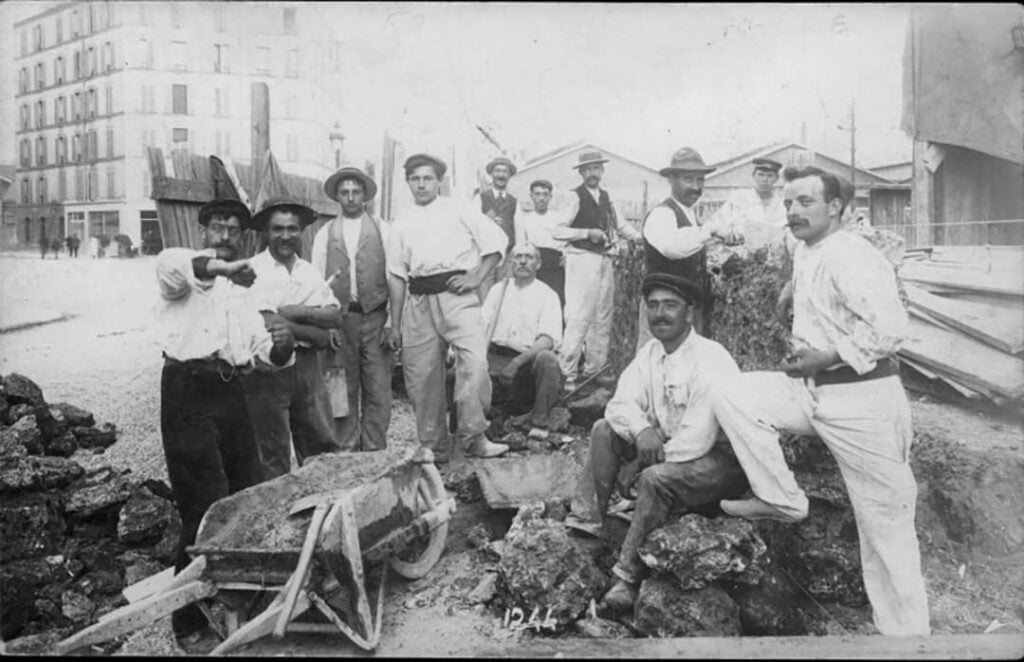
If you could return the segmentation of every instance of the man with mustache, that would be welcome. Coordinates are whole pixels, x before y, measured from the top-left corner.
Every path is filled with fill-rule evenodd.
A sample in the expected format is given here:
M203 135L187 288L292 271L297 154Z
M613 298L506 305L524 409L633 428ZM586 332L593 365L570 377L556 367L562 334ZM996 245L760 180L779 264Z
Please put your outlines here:
M608 192L599 186L604 172L603 164L608 162L600 152L582 152L576 166L583 183L574 190L564 220L552 235L554 239L568 241L565 251L565 327L561 357L561 369L566 378L565 390L575 389L579 362L585 341L586 351L582 380L587 378L605 367L613 317L614 281L613 257L619 248L618 234L629 240L640 240L640 234L617 209Z
M266 233L267 249L251 259L257 280L251 291L251 304L263 314L267 322L287 325L296 339L294 366L272 373L251 373L244 380L246 398L253 423L261 462L268 480L290 472L292 444L300 466L308 457L321 453L343 450L336 438L329 394L325 384L320 350L331 344L331 331L341 328L343 318L339 304L333 293L311 264L299 256L302 228L316 220L316 212L290 198L271 198L253 218L253 229Z
M726 376L739 374L738 366L722 345L697 334L688 321L690 307L699 304L705 290L697 283L679 275L652 272L645 277L641 286L653 339L642 347L620 376L615 393L605 409L605 416L592 427L588 465L572 503L572 512L565 525L592 535L600 535L614 485L619 478L621 491L627 492L635 478L637 497L632 520L613 572L618 579L602 600L602 607L615 613L632 609L645 570L637 553L648 534L666 522L670 514L683 514L693 508L743 494L748 485L727 441L720 436L711 401L714 382Z
M311 261L317 273L325 278L341 305L344 317L343 338L340 348L326 352L325 358L331 367L344 367L347 384L349 411L347 416L335 418L335 430L339 442L346 451L382 450L387 446L386 435L390 420L392 351L397 348L397 333L387 326L388 294L384 226L365 210L366 203L376 195L377 187L373 179L359 168L346 166L333 173L324 184L325 193L340 204L341 214L321 228L314 238L311 254Z
M488 351L488 361L491 374L511 384L513 391L513 410L520 411L529 410L523 421L536 428L547 428L550 410L555 406L560 392L562 377L555 352L562 335L562 318L557 295L537 277L541 255L534 245L521 242L512 248L509 258L512 269L512 278L494 287L485 299L482 310L483 328L493 330Z
M857 523L865 588L873 610L873 623L883 635L927 635L930 631L927 601L914 522L917 488L909 462L912 429L910 408L893 359L908 333L908 316L899 298L894 270L883 254L843 225L844 201L837 176L816 167L786 169L784 195L788 227L798 242L794 252L792 351L776 372L749 372L717 384L713 399L714 413L728 435L753 491L753 499L720 502L724 512L744 518L798 522L808 516L809 501L786 463L779 441L779 430L820 437L839 464Z
M183 521L175 555L176 572L191 562L184 549L193 543L203 515L212 503L264 479L242 384L243 372L279 370L293 364L294 338L287 325L275 320L265 325L263 318L248 303L248 291L256 276L250 261L237 259L242 233L250 223L250 210L238 200L216 200L203 205L199 212L199 235L204 249L167 248L157 257L156 272L162 303L157 319L160 344L165 361L161 378L160 416L163 450L175 502ZM194 604L173 613L173 630L178 637L191 636L207 624L204 615Z
M507 236L506 251L511 248L515 240L515 217L518 200L507 191L507 185L511 177L518 171L510 159L502 156L491 160L484 169L491 178L492 187L479 192L478 197L481 211L495 222ZM496 281L506 273L507 265L503 262L485 279L480 289L480 296L482 301Z
M491 384L487 369L486 341L480 315L479 288L485 277L499 264L507 245L507 237L491 219L468 205L439 197L440 184L448 166L440 158L427 154L413 154L403 165L415 205L399 211L389 234L387 264L393 329L400 330L401 358L405 382L415 413L420 444L433 450L437 463L468 456L494 457L508 451L508 446L491 442L484 433L490 425L485 413L491 403ZM457 412L456 443L452 449L446 413L445 348L449 345L455 352L454 400Z
M565 242L553 239L553 233L562 221L562 215L557 211L550 209L553 186L549 180L539 179L530 184L530 195L534 210L523 213L515 225L516 244L527 242L533 244L539 251L541 258L541 265L536 275L537 279L551 287L559 297L560 306L564 308L565 298L564 290L565 286L564 250Z

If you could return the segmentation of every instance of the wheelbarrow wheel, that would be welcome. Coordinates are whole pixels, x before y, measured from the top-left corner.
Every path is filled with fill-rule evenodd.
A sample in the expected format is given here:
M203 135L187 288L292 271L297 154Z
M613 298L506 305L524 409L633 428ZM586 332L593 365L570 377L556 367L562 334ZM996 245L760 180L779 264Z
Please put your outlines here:
M388 563L400 575L408 579L419 579L426 575L436 564L442 555L448 534L449 522L445 521L429 532L428 536L422 539L426 542L413 543L414 550L407 550L407 556L414 556L415 558L401 558L393 555ZM441 475L433 464L424 464L418 486L420 494L429 503L437 503L445 500L447 496Z

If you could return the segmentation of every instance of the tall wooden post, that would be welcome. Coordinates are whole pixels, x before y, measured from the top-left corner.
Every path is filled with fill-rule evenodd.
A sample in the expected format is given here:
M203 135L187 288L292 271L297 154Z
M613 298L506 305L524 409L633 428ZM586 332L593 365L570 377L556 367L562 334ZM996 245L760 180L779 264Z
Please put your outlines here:
M261 168L265 154L270 148L269 97L269 90L267 84L263 82L253 82L251 86L251 159L253 178L253 191L258 191L262 176Z
M375 165L371 162L367 160L364 165L366 173L372 180L377 181L375 174ZM376 201L376 197L370 200L366 205L367 212L374 216L375 213ZM379 185L377 189L381 189Z

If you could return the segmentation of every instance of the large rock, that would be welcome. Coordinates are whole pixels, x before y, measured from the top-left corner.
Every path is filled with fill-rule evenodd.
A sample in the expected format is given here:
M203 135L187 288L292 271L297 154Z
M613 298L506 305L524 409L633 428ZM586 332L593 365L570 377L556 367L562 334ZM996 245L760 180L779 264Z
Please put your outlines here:
M697 590L684 591L673 577L652 577L642 582L634 610L634 625L639 632L651 637L712 636L740 636L740 608L723 589L713 584Z
M102 511L119 507L126 502L137 485L135 480L125 476L116 476L106 481L95 484L86 484L67 491L66 498L65 512L80 517L90 517Z
M9 403L13 405L18 404L27 404L34 407L41 406L45 404L42 391L31 379L17 373L11 373L3 378L3 387L5 395Z
M35 408L33 412L36 420L36 423L43 437L44 445L51 440L59 437L69 430L67 423L61 410L44 405Z
M739 605L742 631L745 636L773 636L804 635L808 634L801 609L808 601L774 564L768 564L757 583L753 585L735 582L726 582L726 588L733 600Z
M612 392L602 387L597 389L584 398L571 401L567 406L570 415L571 423L589 429L595 422L604 416L605 407L612 397Z
M95 419L92 413L68 403L62 402L52 404L50 408L55 408L61 411L69 427L91 427L95 425Z
M18 457L0 457L0 494L32 490L64 489L83 476L85 470L76 462L63 458L39 456L22 456Z
M845 483L836 461L824 442L816 436L802 436L783 434L781 441L781 445L788 464L793 471L797 482L809 498L818 499L837 507L844 508L851 507Z
M71 430L77 440L80 447L87 448L107 448L115 443L117 439L117 433L116 426L112 423L103 423L98 426L92 427L73 427Z
M21 441L20 436L16 431L12 431L8 428L0 429L0 462L7 460L13 460L20 457L24 457L27 453L25 446Z
M96 603L79 589L73 587L65 590L61 595L61 609L64 616L73 622L80 624L84 624L89 622L96 608Z
M683 590L700 589L716 579L726 577L739 582L756 583L762 571L756 564L768 549L749 521L738 518L726 517L711 519L695 514L687 514L677 522L658 529L649 534L639 551L640 558L653 572L673 575Z
M62 505L59 495L48 493L30 493L12 497L0 503L0 563L6 563L12 560L37 557L55 553L60 550L66 528L66 523L62 515Z
M585 638L596 638L600 639L617 638L630 638L633 636L630 630L625 626L618 622L594 616L588 616L587 618L579 620L573 623L573 630L579 635Z
M0 635L6 641L18 636L27 624L39 616L35 603L38 596L45 587L57 585L64 579L62 566L49 563L45 558L38 557L0 564L0 584L3 594L0 600Z
M50 456L70 458L78 449L78 443L74 434L69 431L65 431L64 433L56 437L51 438L45 445L45 453Z
M44 449L43 436L37 426L35 415L29 415L21 418L8 428L0 432L0 436L4 436L4 441L0 442L3 447L8 448L15 444L19 444L24 447L27 453L34 455L42 455Z
M530 614L537 607L544 614L550 606L551 618L555 620L559 629L563 629L578 618L585 610L590 602L601 594L608 578L597 568L592 559L572 543L563 525L543 517L545 506L542 502L521 507L505 539L506 543L498 569L508 594L508 603Z
M35 408L33 406L26 404L18 404L10 407L5 414L3 421L6 425L12 425L23 417L33 414Z
M0 389L0 422L5 422L10 406L5 394Z
M176 511L173 505L168 501L155 495L143 486L133 492L120 511L117 527L118 540L125 543L137 543L162 538L166 529L173 521Z

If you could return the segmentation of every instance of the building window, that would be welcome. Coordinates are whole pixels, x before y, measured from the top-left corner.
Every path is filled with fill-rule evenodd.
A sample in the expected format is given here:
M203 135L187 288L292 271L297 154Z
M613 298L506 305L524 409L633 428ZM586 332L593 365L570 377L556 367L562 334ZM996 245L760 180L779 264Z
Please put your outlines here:
M83 111L82 106L82 94L79 92L75 92L72 98L72 116L74 121L78 121L81 120Z
M87 114L90 119L95 118L98 112L98 102L97 91L94 87L87 91L87 108L88 110Z
M85 188L84 183L84 171L80 168L76 168L74 171L74 198L81 201L84 197Z
M108 128L106 132L106 158L113 158L114 154L114 132L113 128Z
M171 48L172 66L177 70L182 71L187 70L187 42L181 41L171 41Z
M86 199L93 202L99 195L99 182L98 171L96 167L91 167L88 172L86 194Z
M28 130L30 127L30 113L28 104L23 104L20 108L21 130Z
M28 50L28 32L24 29L20 31L20 40L21 44L20 53L23 56L27 54Z
M36 90L42 90L45 86L45 68L44 63L40 62L35 65L35 86Z
M107 199L114 199L117 197L116 188L116 173L115 168L111 166L107 171Z
M76 133L72 139L72 158L75 163L82 161L81 144L81 135Z
M45 125L45 113L44 102L41 100L36 103L35 108L35 128L43 128Z
M39 136L36 140L36 165L45 165L47 161L46 146L46 141L43 136Z
M55 84L60 84L64 82L65 76L65 62L63 56L58 56L55 61L54 70Z
M90 160L94 160L98 158L98 139L96 130L90 130L87 135L88 140L87 141L87 158Z
M187 86L175 84L176 85L172 85L172 114L188 114L187 90Z
M110 41L104 43L103 52L103 70L107 72L111 71L114 67L114 62L113 45Z
M76 50L74 53L73 64L75 79L80 79L82 76L82 55L81 51Z
M114 111L113 92L113 88L111 85L107 85L105 88L106 111L108 115L112 115Z
M153 54L152 47L148 39L144 38L140 38L137 42L136 49L136 61L140 68L151 68L153 65Z
M228 58L229 50L229 46L225 44L214 44L214 72L227 73L229 72Z
M95 31L95 6L91 2L88 6L87 16L88 20L88 31L90 35Z
M290 77L298 77L298 67L299 53L298 49L290 49L287 54L286 66L287 65L286 75Z
M67 159L67 142L65 136L62 135L57 138L55 145L55 155L57 164L62 165L66 163Z
M183 144L188 142L189 133L187 128L172 128L172 140L175 148L180 148L184 146Z
M87 52L88 54L88 70L90 76L96 75L97 71L97 60L96 51L94 47L89 47Z
M37 179L37 188L38 202L44 205L47 201L47 182L46 177L41 175Z
M58 124L62 124L66 121L67 117L66 113L67 109L66 104L66 97L62 96L55 101L55 122Z
M31 145L29 139L24 139L20 142L19 155L19 161L22 166L31 166Z
M56 42L59 44L63 42L63 16L59 14L55 17L56 35Z
M27 177L22 179L21 186L21 202L24 204L29 204L31 201L31 182Z
M24 67L19 70L19 92L23 93L27 92L28 88L28 69Z
M270 74L270 47L256 46L254 52L254 57L255 73L260 74Z
M37 24L33 29L33 37L34 48L36 52L44 48L44 44L43 31L42 26Z
M283 13L284 33L287 34L292 35L296 34L296 23L295 25L296 12L295 8L288 7L283 9Z
M78 37L80 33L81 29L81 25L79 12L77 9L72 11L70 31L72 38Z
M62 168L58 172L58 196L56 200L58 202L62 202L67 199L67 177L66 170Z

